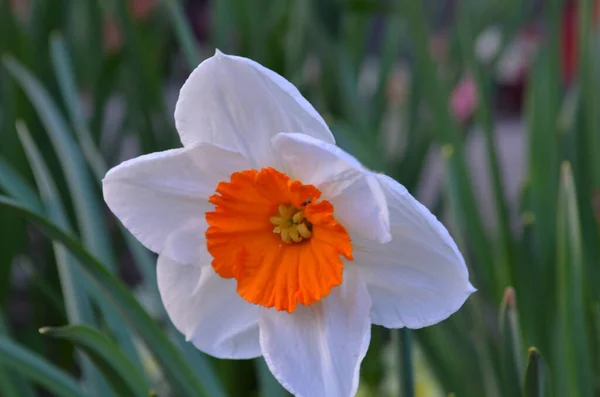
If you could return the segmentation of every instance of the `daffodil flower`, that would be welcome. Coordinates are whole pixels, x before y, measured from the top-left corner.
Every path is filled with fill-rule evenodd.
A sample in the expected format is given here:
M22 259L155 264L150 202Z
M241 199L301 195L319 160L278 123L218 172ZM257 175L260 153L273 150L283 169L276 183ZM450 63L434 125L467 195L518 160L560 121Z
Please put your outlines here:
M181 90L174 115L183 148L145 155L125 162L110 170L103 181L104 198L112 211L143 245L159 255L157 265L158 285L165 308L175 326L196 348L217 358L248 359L263 356L276 379L293 394L307 397L355 395L358 386L360 364L369 346L371 323L391 328L418 328L438 323L457 311L473 291L464 259L444 226L400 184L385 175L372 172L335 145L335 139L323 119L290 82L255 62L241 57L217 53L195 68Z

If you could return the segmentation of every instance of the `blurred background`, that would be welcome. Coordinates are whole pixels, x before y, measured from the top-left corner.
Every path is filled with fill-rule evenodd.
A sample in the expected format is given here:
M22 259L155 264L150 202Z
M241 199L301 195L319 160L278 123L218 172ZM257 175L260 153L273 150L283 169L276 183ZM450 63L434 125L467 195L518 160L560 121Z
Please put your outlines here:
M179 89L192 69L216 49L251 58L290 79L325 118L341 146L371 168L389 174L403 184L445 223L465 256L476 292L459 312L439 325L414 331L373 328L370 349L362 365L359 396L600 396L600 50L598 33L600 2L593 0L196 0L0 0L0 396L148 396L148 389L160 396L286 396L260 359L249 361L220 361L204 355L185 342L168 321L156 289L155 258L118 224L103 202L99 183L109 168L137 155L181 146L174 128L173 112Z

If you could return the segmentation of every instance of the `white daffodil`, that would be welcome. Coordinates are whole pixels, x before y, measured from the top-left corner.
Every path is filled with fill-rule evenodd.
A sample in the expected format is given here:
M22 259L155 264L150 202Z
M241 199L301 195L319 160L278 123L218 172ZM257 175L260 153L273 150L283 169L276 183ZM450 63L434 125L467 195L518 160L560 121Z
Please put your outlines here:
M327 124L291 83L277 74L248 59L218 53L198 66L182 87L174 116L183 148L145 155L125 162L109 171L103 183L105 201L116 216L147 248L159 254L157 269L160 294L173 324L199 349L218 358L245 359L263 356L276 379L294 395L310 397L354 396L358 385L360 364L369 346L371 323L391 328L418 328L438 323L457 311L473 291L463 257L444 226L402 186L387 176L371 172L337 146Z

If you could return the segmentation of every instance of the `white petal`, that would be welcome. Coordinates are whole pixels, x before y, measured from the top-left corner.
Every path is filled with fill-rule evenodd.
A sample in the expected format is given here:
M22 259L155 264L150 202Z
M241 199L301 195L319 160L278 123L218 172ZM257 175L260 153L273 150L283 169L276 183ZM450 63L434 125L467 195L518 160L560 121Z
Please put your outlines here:
M270 143L272 136L280 132L293 131L305 133L334 144L334 139L324 120L291 83L276 73L251 60L235 56L229 56L217 51L215 55L201 63L192 73L182 88L175 112L176 124L182 143L186 146L199 142L208 142L230 147L245 154L249 158L254 160L254 168L279 165Z
M149 249L157 253L162 253L167 238L172 233L185 227L192 233L202 232L198 238L202 237L204 232L202 228L206 211L212 210L213 206L207 201L209 196L213 194L219 181L228 180L232 172L249 168L249 162L240 154L208 144L202 144L191 147L171 150L142 156L125 162L110 170L103 181L104 198L110 209L136 238ZM190 263L188 259L174 258L183 262Z
M385 175L377 175L385 192L389 207L392 241L386 244L378 244L363 239L353 238L354 262L359 268L372 300L371 322L390 328L408 327L419 328L441 322L460 308L471 293L475 290L468 281L468 272L464 260L455 243L443 225L421 204L410 195L404 187Z
M349 267L344 275L344 281L342 285L333 289L330 295L323 300L310 306L299 306L292 314L270 310L263 310L260 321L260 342L262 351L269 368L275 377L285 388L296 396L312 397L317 396L340 397L353 396L358 388L360 364L366 353L370 340L370 325L369 316L370 300L364 285L358 276L356 269Z
M375 174L365 168L353 157L336 146L313 138L304 134L292 133L277 134L273 139L273 145L282 156L287 165L292 177L306 184L312 184L321 190L324 199L329 200L334 206L334 217L351 232L362 237L376 240L380 242L388 242L391 237L389 230L389 216L385 196Z
M164 305L171 320L178 330L201 351L219 358L245 359L259 357L261 353L259 342L259 308L245 301L237 294L235 280L222 278L216 274L210 264L198 265L185 265L172 260L164 255L160 255L157 263L158 286Z
M199 263L206 264L211 264L212 258L208 253L205 246L205 234L208 227L206 220L202 217L199 218L191 218L187 223L170 233L164 245L160 255L167 256L173 260L183 264L196 265Z

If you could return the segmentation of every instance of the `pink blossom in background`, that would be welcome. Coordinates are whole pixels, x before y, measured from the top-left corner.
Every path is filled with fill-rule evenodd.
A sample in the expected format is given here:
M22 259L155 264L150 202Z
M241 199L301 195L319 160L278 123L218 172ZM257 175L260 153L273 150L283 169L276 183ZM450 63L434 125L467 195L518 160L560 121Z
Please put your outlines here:
M114 53L120 50L122 43L122 36L120 28L114 18L105 17L103 21L103 38L104 50L109 53Z
M119 51L123 44L123 36L119 25L116 19L109 15L105 15L103 23L104 46L104 50L109 53L113 53ZM130 4L130 9L133 20L138 21L142 21L148 18L155 9L157 8L158 4L157 0L132 0Z
M135 20L142 20L147 19L156 8L157 8L158 4L157 0L132 0L130 4L131 4L131 11L132 15Z
M25 21L29 15L30 7L30 0L11 0L9 3L11 11L12 11L13 15L17 17L21 21Z
M476 86L473 78L469 74L460 80L453 90L450 99L450 107L453 115L461 122L465 122L474 112L478 104L478 95Z

